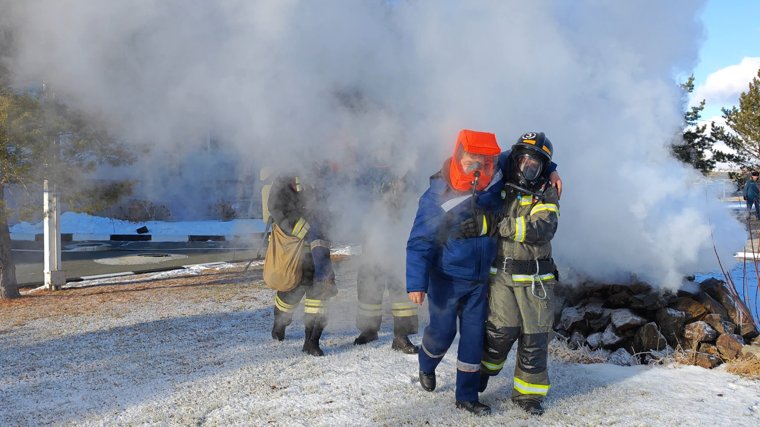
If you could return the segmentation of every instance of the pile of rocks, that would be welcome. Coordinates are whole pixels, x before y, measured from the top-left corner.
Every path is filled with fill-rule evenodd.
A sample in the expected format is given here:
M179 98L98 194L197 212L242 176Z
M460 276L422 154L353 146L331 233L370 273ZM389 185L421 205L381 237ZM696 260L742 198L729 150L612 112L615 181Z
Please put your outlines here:
M723 362L741 357L760 357L760 332L742 302L731 293L724 282L714 279L708 279L700 283L688 282L678 292L662 291L641 283L629 285L589 284L571 287L558 287L555 308L555 331L566 338L571 349L586 345L593 350L602 349L610 351L610 361L621 364L650 361L673 353L680 362L711 368Z

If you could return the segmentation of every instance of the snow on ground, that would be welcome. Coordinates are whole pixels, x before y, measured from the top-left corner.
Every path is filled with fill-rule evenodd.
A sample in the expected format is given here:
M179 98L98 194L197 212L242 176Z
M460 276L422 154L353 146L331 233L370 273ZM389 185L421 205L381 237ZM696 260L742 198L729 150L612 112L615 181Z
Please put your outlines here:
M61 215L61 233L84 234L135 234L137 228L144 226L148 228L150 234L157 235L233 235L263 233L266 224L260 219L238 219L226 221L149 221L136 223L109 218L92 216L87 214L71 212L66 212ZM43 222L31 224L24 221L9 228L12 234L38 234L43 232Z
M302 354L303 326L300 313L288 329L285 342L275 342L270 337L273 292L261 284L261 265L242 275L242 265L207 266L188 271L133 276L78 283L76 288L55 292L37 290L25 298L0 305L0 425L258 425L317 426L352 425L371 426L420 425L703 425L760 426L760 382L741 378L723 371L680 366L647 366L581 365L551 361L552 388L546 402L547 412L542 418L529 417L511 404L508 371L491 381L481 400L494 408L493 416L479 418L454 409L455 347L448 353L438 370L438 390L428 394L418 385L416 357L391 351L392 327L386 310L380 340L362 347L355 346L355 259L337 264L339 294L330 307L331 318L322 344L327 356L316 358ZM515 364L512 355L506 366Z

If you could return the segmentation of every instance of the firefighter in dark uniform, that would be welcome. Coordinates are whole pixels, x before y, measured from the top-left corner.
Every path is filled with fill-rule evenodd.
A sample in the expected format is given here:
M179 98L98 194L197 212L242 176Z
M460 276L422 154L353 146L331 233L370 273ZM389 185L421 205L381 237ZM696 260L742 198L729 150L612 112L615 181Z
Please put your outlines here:
M555 285L558 279L552 255L551 241L557 229L559 209L557 188L549 185L549 170L554 148L543 132L531 132L521 136L511 149L507 180L505 206L498 230L498 254L492 266L489 297L489 313L486 325L486 342L481 364L481 392L485 390L490 377L498 374L502 369L513 342L518 341L512 400L524 410L534 415L540 415L544 412L542 402L550 387L547 369L548 344L554 316L552 306Z
M278 291L275 296L272 335L274 339L281 341L285 338L285 329L292 321L293 313L305 295L304 312L305 336L303 351L311 355L320 356L324 354L318 344L327 322L325 306L328 299L336 295L335 277L330 258L330 243L323 235L324 226L320 217L317 202L319 198L314 187L303 182L300 176L282 176L274 180L268 201L268 205L273 222L289 234L305 239L306 243L304 247L305 253L302 259L302 280L293 290L285 292Z
M388 290L394 324L394 338L392 342L392 349L409 354L417 354L419 348L410 341L409 335L417 333L418 327L417 305L409 301L404 284L393 261L393 248L387 248L383 243L388 240L383 235L373 235L373 232L387 233L387 230L400 220L401 204L406 186L405 180L395 177L388 168L381 165L364 167L356 182L360 192L368 198L366 206L371 206L372 216L364 219L372 222L371 227L364 226L365 233L362 249L362 256L357 278L358 309L356 323L361 334L353 341L356 346L377 340L381 323L383 295Z

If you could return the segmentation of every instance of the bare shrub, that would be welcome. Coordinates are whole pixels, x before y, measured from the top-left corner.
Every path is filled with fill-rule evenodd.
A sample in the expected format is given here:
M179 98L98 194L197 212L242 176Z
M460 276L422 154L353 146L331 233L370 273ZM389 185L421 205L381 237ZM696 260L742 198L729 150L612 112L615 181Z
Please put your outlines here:
M726 369L731 373L752 379L760 380L760 359L753 357L748 358L738 359L726 363Z
M231 202L224 199L219 199L211 208L211 213L214 218L224 221L228 221L237 218L237 213Z
M115 207L113 211L114 218L133 222L142 222L152 220L156 220L161 221L171 219L171 212L166 205L155 203L148 200L132 199Z
M570 348L567 338L556 336L549 344L549 353L554 359L569 363L590 364L607 362L608 356L608 352L602 349L592 350L587 345L582 345L575 349Z

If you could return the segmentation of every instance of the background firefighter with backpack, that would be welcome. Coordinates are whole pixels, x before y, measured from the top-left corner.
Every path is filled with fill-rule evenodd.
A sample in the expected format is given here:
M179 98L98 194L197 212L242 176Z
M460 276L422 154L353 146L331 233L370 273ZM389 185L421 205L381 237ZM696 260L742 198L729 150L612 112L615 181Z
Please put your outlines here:
M539 415L544 412L542 402L550 387L547 368L548 342L554 318L552 305L555 285L558 279L552 255L551 241L557 229L559 210L557 188L549 185L549 171L554 148L544 133L531 132L521 136L511 149L505 192L505 210L499 214L503 217L498 226L498 254L493 264L489 296L489 313L486 325L486 341L481 364L481 392L485 390L490 377L498 374L502 369L508 353L514 342L519 340L516 361L512 399L519 407L532 414Z
M328 299L336 295L335 277L330 258L330 243L323 235L324 226L321 220L318 202L319 198L314 187L303 182L300 176L283 176L275 179L269 196L268 205L274 225L272 238L265 262L265 281L268 277L267 269L275 260L272 254L277 250L276 237L281 232L301 242L295 261L291 258L280 264L286 269L295 270L301 278L290 289L279 287L277 283L266 283L271 287L278 290L275 296L272 338L282 341L285 337L285 329L292 321L293 312L305 295L304 312L305 336L303 351L313 356L322 356L323 352L319 346L319 341L327 322L325 307ZM294 269L292 263L297 262Z

